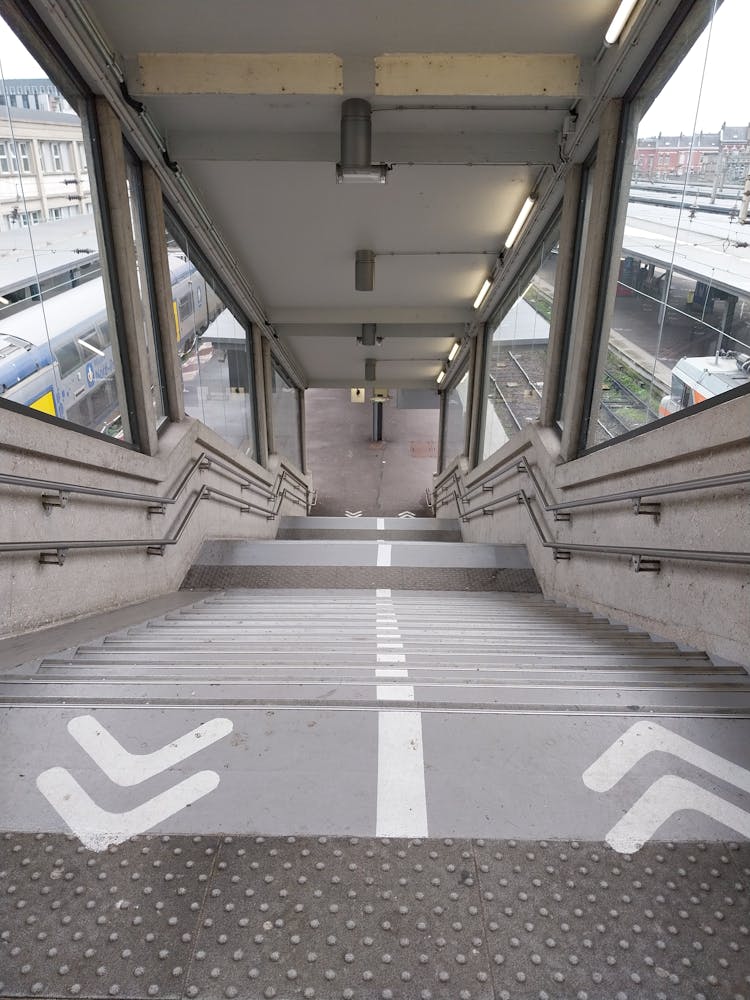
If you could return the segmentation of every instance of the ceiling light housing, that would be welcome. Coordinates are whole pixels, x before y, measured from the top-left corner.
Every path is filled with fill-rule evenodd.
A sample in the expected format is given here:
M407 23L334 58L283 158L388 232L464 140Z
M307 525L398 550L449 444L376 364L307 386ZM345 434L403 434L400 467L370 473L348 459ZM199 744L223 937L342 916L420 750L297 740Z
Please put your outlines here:
M436 379L437 384L440 385L443 381L446 375L446 373L445 369L441 369Z
M448 362L452 362L459 351L461 345L459 341L456 341L451 348L450 352L448 356Z

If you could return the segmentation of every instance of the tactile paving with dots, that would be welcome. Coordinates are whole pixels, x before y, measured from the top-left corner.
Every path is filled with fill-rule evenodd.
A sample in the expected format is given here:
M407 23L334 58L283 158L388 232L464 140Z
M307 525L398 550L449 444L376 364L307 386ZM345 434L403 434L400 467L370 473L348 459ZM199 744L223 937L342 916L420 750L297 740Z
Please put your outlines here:
M650 844L633 857L616 854L605 845L576 843L296 838L141 837L100 854L86 850L70 835L6 834L0 837L0 997L109 998L192 998L254 1000L564 1000L750 1000L750 844Z
M87 850L72 836L38 834L4 834L0 840L0 997L74 997L170 998L182 996L184 979L193 949L193 940L217 852L218 838L163 837L141 838L97 854Z
M449 997L453 1000L488 1000L494 996L484 938L473 847L469 841L426 841L320 838L235 838L222 844L188 981L187 997L244 997L285 998L411 1000Z
M497 1000L750 1000L750 867L750 845L702 844L651 844L633 856L619 855L605 845L569 843L474 842Z

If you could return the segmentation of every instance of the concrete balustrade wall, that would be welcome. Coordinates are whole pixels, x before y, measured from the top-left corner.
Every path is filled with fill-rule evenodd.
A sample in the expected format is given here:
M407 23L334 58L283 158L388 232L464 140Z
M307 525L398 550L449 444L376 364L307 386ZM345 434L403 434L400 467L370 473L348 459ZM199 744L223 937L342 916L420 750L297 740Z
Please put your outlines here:
M465 541L526 544L544 595L750 667L750 566L662 559L659 573L635 572L628 557L572 553L570 561L555 561L552 550L542 547L525 508L513 501L488 514L479 515L461 524ZM526 455L552 503L750 470L750 397L744 396L664 425L657 424L643 434L562 464L557 433L531 425L469 474L459 473L464 490L480 484L513 458ZM572 511L570 522L556 522L535 503L549 535L562 547L569 543L750 552L750 484L649 498L661 501L660 518L635 514L631 500ZM534 492L528 475L511 470L507 478L471 502L472 508L518 489ZM455 502L438 508L438 517L459 516Z
M201 500L178 544L166 547L163 556L146 554L145 547L68 550L63 565L41 565L37 552L0 553L0 637L15 634L144 600L178 589L203 540L215 538L272 538L279 523L256 513L243 513L238 506L215 500ZM0 421L0 473L159 496L172 495L189 465L201 452L250 473L272 490L277 476L243 456L198 421L188 418L170 425L159 438L157 451L152 457L99 438L77 433L26 415L5 410ZM217 470L197 471L177 503L167 506L165 514L148 516L146 504L70 494L65 506L45 510L41 502L42 490L0 483L3 515L0 540L60 542L76 539L158 539L172 534L198 490L205 485L266 507L266 499L252 489L243 491ZM305 509L286 499L279 514L305 514Z

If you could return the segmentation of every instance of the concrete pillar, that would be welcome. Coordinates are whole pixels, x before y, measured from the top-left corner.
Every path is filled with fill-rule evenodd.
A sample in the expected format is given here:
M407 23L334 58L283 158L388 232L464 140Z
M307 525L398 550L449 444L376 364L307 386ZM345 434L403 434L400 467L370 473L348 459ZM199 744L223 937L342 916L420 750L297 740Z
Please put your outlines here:
M168 257L162 191L158 175L149 165L143 164L143 184L149 245L153 274L153 291L164 370L164 385L167 398L168 418L177 423L185 417L183 388L171 280Z
M273 382L271 352L271 345L265 336L262 340L262 365L264 385L264 394L263 401L265 413L267 433L267 444L269 455L276 452L274 436L272 402L272 388Z
M264 468L268 468L269 445L264 368L263 335L259 327L253 323L252 328L253 384L255 411L257 423L256 432L258 451L257 460Z
M572 330L568 367L569 379L565 388L566 396L562 409L563 427L560 456L563 461L570 461L578 455L582 434L589 374L593 353L598 350L597 315L601 290L608 277L610 262L604 260L607 249L607 230L611 204L614 193L614 177L617 160L619 130L622 107L620 99L608 103L602 114L593 179L592 198L588 229L585 235L585 250L581 266L580 297L577 328Z
M487 336L487 325L483 324L472 341L471 383L469 396L470 406L467 449L466 454L469 460L469 467L474 468L481 460L479 450L481 445L483 409L484 400L486 395L484 388L486 380Z
M298 390L299 402L299 426L300 442L301 464L301 470L304 475L308 473L306 458L306 427L305 404L305 391L301 389Z
M156 454L158 447L156 421L151 396L151 379L144 335L144 317L137 276L136 259L126 181L126 167L122 135L119 121L106 100L98 96L95 101L96 113L101 140L101 150L104 175L103 194L107 206L112 237L113 263L120 292L121 326L118 332L124 358L129 372L132 395L134 431L140 448L145 454Z
M439 393L439 418L438 441L438 460L437 464L438 474L443 473L444 461L444 438L446 411L446 394L444 390Z
M575 242L581 192L582 166L576 163L569 170L565 183L562 214L560 222L559 249L556 268L552 315L550 324L549 339L545 368L543 392L539 420L541 427L554 427L558 394L562 387L561 383L565 377L565 372L561 370L565 339L568 334L567 325L569 309L574 290L571 284L577 250Z

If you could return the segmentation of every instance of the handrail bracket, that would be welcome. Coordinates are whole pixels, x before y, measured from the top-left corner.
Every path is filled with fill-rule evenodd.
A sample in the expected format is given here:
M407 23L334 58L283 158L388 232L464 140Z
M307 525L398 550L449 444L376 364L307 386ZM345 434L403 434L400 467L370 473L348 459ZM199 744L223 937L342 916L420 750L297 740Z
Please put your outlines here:
M58 565L62 566L65 560L66 550L62 548L59 548L54 551L43 551L39 553L39 563L43 565Z
M649 515L653 517L658 524L661 512L661 503L657 501L653 502L643 500L639 497L633 501L633 511L635 515Z
M55 493L42 493L40 498L42 506L47 514L54 508L66 508L69 499L69 495L65 490L60 490Z
M639 555L633 555L631 561L632 569L637 573L646 572L652 572L656 573L660 572L662 562L658 559L650 558Z
M166 515L166 506L163 504L159 504L157 505L152 505L147 507L147 516L149 519L153 516L158 515Z

